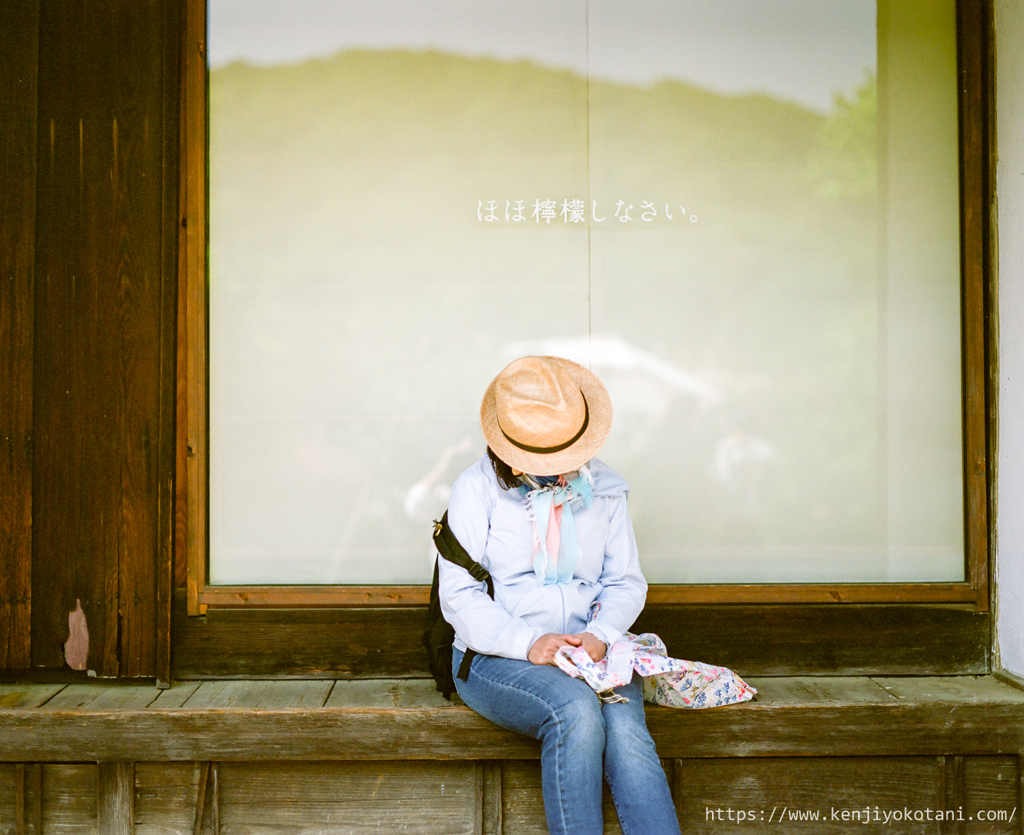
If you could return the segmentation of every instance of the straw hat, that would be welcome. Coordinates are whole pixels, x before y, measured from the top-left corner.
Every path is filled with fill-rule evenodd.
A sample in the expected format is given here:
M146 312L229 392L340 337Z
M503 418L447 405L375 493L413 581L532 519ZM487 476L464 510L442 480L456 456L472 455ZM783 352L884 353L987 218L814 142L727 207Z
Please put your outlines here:
M515 470L538 476L550 476L571 472L587 462L603 444L611 428L612 408L607 391L598 378L584 366L563 358L531 356L515 360L496 376L486 391L481 406L481 425L488 444L497 456Z

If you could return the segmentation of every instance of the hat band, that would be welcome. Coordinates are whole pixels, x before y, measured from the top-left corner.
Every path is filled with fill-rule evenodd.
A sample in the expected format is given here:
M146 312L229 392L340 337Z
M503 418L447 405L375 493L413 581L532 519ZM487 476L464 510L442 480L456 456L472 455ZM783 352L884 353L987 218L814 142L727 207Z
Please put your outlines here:
M517 441L506 433L500 424L500 420L495 416L498 427L505 439L517 448L526 452L537 454L550 454L559 452L568 448L577 442L584 435L589 423L589 407L585 395L581 392L585 408L585 412L582 425L577 433L569 440L561 444L548 447L538 447L527 445Z

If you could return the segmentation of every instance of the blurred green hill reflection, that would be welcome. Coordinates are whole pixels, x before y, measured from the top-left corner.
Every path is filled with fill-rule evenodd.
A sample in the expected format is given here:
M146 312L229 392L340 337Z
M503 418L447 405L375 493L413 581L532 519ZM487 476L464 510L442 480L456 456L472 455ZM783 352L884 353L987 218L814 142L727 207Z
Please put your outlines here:
M586 79L569 71L429 52L348 51L327 59L263 69L236 63L210 73L211 486L213 582L423 582L429 577L429 509L419 511L407 492L431 473L428 493L443 508L446 485L483 450L475 420L482 388L507 360L510 345L604 333L725 393L711 404L632 367L593 366L609 385L617 410L616 427L602 456L634 484L630 504L651 581L834 580L886 576L881 307L872 76L829 116L764 96L725 96L673 81L642 88ZM531 216L537 201L555 200L558 212L548 223ZM569 200L582 200L584 222L572 223L561 211ZM837 564L821 547L857 551L857 561Z

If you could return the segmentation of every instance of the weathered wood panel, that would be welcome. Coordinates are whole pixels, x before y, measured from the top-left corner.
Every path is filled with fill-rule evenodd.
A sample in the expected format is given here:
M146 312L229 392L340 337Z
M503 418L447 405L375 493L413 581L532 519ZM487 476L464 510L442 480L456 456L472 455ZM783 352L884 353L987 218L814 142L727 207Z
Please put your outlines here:
M214 708L247 708L256 709L287 708L306 709L323 707L334 683L323 680L297 680L275 681L215 681L202 684L183 706L189 709Z
M254 833L333 832L504 833L546 833L538 762L509 760L502 762L220 763L144 763L125 764L44 765L45 779L34 783L19 776L41 767L0 764L0 834L38 833L40 819L46 832L81 833L102 831L104 767L118 789L122 814L134 809L135 831L142 835L193 835L197 810L203 817L198 832ZM866 829L896 833L1020 833L1019 771L1016 757L846 757L680 759L672 767L682 830L689 833L744 833L768 830L783 833L844 833ZM607 834L621 832L607 790L604 805ZM200 777L204 769L209 779L203 808L199 810ZM219 790L209 790L216 773Z
M634 626L634 630L655 632L665 639L671 655L728 666L743 676L852 675L946 675L987 673L989 665L991 616L966 607L918 605L841 605L823 606L649 606ZM429 675L420 641L426 610L419 608L314 610L211 610L201 619L186 616L184 594L176 595L175 676L182 679L279 676L338 678L381 678Z
M113 686L98 686L94 683L86 684L70 684L48 701L46 707L51 710L106 711L139 709L146 708L157 699L161 691L150 685L129 684Z
M0 134L0 287L0 507L4 508L0 516L0 669L22 669L30 667L32 515L32 377L35 216L35 176L38 39L38 0L11 0L0 5L0 28L5 43L0 53L0 101L4 102L4 127Z
M475 835L476 778L473 763L383 763L346 764L308 763L286 764L220 763L220 829L223 835L281 835L304 832L359 834L364 833L415 831L451 835Z
M157 699L149 706L155 708L177 708L183 706L199 687L199 682L180 682L173 684L170 688L162 689Z
M51 698L62 690L65 685L59 684L0 684L0 708L30 708L39 707L48 702Z
M436 689L435 682L431 679L384 680L376 679L336 681L325 706L331 708L354 707L388 707L392 708L433 707L443 708L462 704L456 693L451 701L447 701Z
M539 762L527 761L508 761L503 764L502 787L502 814L504 826L504 835L545 835L549 831L546 825ZM606 784L603 799L604 835L621 835L622 831Z
M135 802L134 811L136 835L199 835L193 830L196 802L199 789L200 763L142 763L135 764Z
M114 77L109 27L104 24L102 7L94 7L90 16L80 2L45 4L40 15L39 133L35 385L34 595L46 603L32 609L33 665L54 667L64 664L63 646L69 635L68 615L81 603L88 637L88 666L107 675L117 674L117 571L119 547L121 427L123 420L117 399L116 353L111 332L115 329L116 239L126 230L115 230L113 213Z
M948 702L958 704L981 704L995 702L1009 702L1024 703L1024 691L1008 686L993 677L934 676L930 677L902 676L898 677L878 677L871 680L894 698L904 701Z
M275 677L318 678L382 678L407 675L427 676L425 655L420 639L423 630L425 609L268 610L251 611L211 610L202 618L189 617L185 612L184 596L177 593L175 613L175 679Z
M41 764L0 764L0 834L5 835L41 835L42 828L41 801Z
M683 760L681 829L689 833L747 833L765 830L788 832L847 833L862 828L880 831L932 835L939 831L933 816L938 807L938 761L934 758L839 758ZM885 821L884 814L905 810L932 810L932 821ZM876 812L883 819L875 823Z
M997 835L1020 833L1024 828L1024 809L1021 809L1019 757L963 757L964 788L963 793L964 815L967 819L965 833L990 833Z
M823 606L679 606L647 607L633 627L636 632L654 632L664 639L671 655L731 667L742 675L930 675L987 674L990 664L991 617L967 607L918 605L843 605Z
M156 758L170 760L382 760L415 759L460 760L537 759L540 749L535 741L495 726L463 706L379 708L353 704L344 708L280 706L254 709L222 706L162 709L138 707L157 697L155 688L117 687L81 707L79 701L87 697L70 685L43 708L1 710L0 761L137 760ZM648 707L647 723L663 758L732 757L1017 755L1024 752L1024 701L1011 687L976 699L898 699L880 688L878 700L825 703L772 701L768 680L757 701L704 712Z
M98 766L94 764L45 764L42 769L42 830L45 835L98 835Z
M881 704L894 702L898 699L874 679L863 677L829 677L802 676L796 677L745 678L747 682L758 691L757 702L762 705L785 704L826 705Z
M24 822L23 795L21 784L24 779L24 773L25 765L8 764L0 763L0 835L20 835L18 824L19 819Z
M38 166L35 307L34 419L33 594L46 604L32 608L32 665L57 668L65 663L63 647L69 636L69 613L81 606L88 657L80 663L102 675L155 676L159 587L164 574L164 609L170 582L170 504L173 467L174 215L176 176L169 154L177 137L177 121L165 124L177 84L173 59L178 33L168 18L175 5L164 0L100 5L79 1L44 5L40 13Z

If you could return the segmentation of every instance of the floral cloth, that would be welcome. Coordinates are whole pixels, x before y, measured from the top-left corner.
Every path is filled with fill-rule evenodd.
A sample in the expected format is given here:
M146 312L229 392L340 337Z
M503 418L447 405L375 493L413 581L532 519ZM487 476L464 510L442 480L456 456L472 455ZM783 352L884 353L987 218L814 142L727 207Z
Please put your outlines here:
M572 677L581 678L594 689L602 701L610 703L628 701L613 689L627 684L635 671L644 677L643 685L644 699L648 703L681 708L706 708L723 706L750 700L758 692L727 668L668 657L665 645L657 635L646 633L636 636L626 632L626 640L613 644L600 662L594 662L582 647L563 646L556 654L555 661L558 667Z

